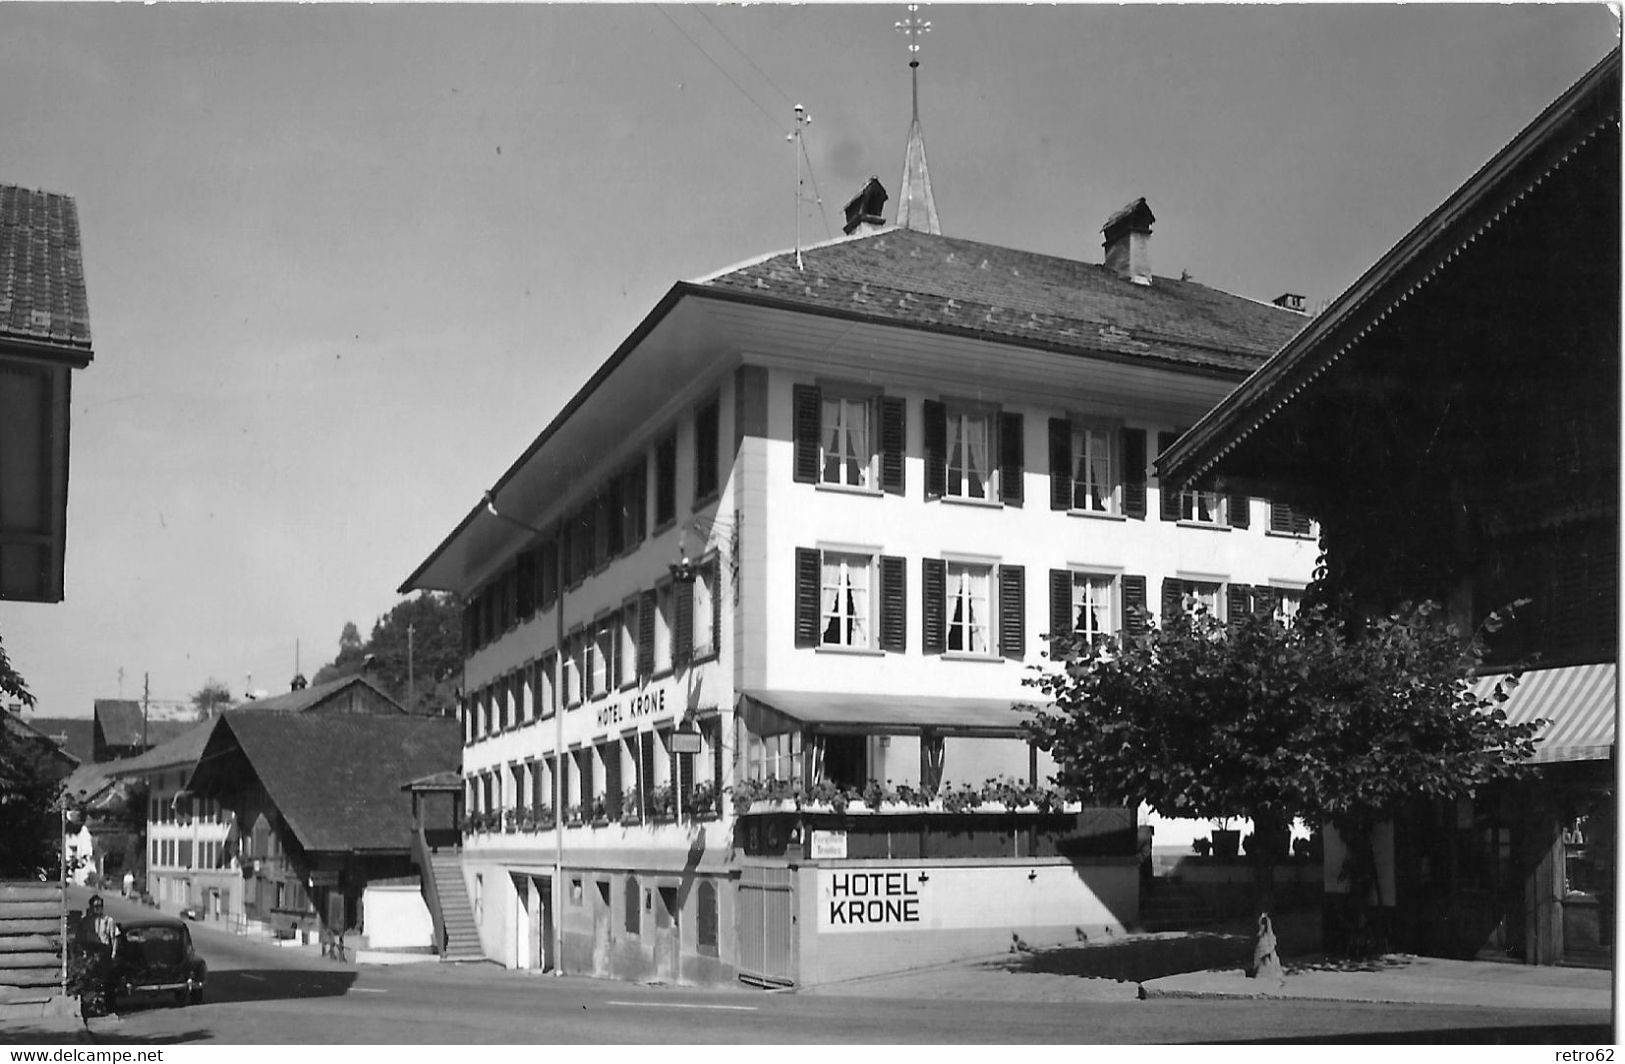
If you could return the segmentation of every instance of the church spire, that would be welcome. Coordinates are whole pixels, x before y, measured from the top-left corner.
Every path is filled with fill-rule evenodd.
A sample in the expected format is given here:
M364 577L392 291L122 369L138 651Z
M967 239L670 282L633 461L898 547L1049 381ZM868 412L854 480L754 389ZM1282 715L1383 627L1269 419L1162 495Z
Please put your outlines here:
M931 23L919 17L917 4L909 4L909 18L895 24L897 31L908 34L912 88L912 116L896 217L896 226L940 235L941 230L931 190L925 149L919 117L918 77L920 37L931 30Z

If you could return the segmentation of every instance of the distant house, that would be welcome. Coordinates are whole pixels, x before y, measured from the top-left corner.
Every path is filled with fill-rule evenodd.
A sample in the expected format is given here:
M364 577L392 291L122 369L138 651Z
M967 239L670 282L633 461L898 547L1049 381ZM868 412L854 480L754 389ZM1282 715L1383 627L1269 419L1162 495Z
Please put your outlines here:
M120 760L108 770L113 778L146 782L145 883L147 892L161 908L174 912L194 906L208 919L232 922L244 919L244 878L240 870L230 814L216 800L186 793L185 784L215 727L212 720L182 725L180 733L174 735L175 721L149 721L149 738L155 724L170 738L137 755ZM309 687L302 676L296 677L288 693L246 702L225 712L233 715L244 712L281 714L358 715L403 715L406 710L369 678L359 675ZM128 723L128 712L109 711L108 720Z
M93 356L76 206L69 196L0 184L0 600L59 602L63 599L68 479L71 370L86 368Z
M94 761L94 719L90 717L35 717L30 721L34 727L49 736L83 765Z
M153 719L138 700L95 699L93 712L92 755L94 761L103 762L133 757L183 732L195 722Z
M324 714L385 713L407 713L406 709L373 680L363 673L312 686L308 685L302 676L295 677L290 690L278 696L256 699L240 704L239 708L293 712L319 712Z
M460 766L460 725L451 718L395 714L265 712L243 708L219 716L184 787L193 798L217 803L231 815L228 845L239 852L242 865L243 907L248 918L271 925L276 931L366 931L361 897L370 881L415 875L411 856L414 831L411 800L402 785L433 773L456 772Z
M12 739L32 749L44 763L48 775L60 780L70 775L79 764L79 760L36 726L10 711L0 711L0 725L6 729Z

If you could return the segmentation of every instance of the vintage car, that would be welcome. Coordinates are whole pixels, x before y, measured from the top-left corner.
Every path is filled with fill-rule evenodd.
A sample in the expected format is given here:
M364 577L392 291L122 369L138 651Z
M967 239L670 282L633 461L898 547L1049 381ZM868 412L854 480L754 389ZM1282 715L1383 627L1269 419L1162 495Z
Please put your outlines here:
M120 920L113 949L106 986L110 1007L120 998L134 998L150 994L172 993L177 1004L198 1004L203 1002L207 963L195 953L188 926L181 920L167 916L151 915Z

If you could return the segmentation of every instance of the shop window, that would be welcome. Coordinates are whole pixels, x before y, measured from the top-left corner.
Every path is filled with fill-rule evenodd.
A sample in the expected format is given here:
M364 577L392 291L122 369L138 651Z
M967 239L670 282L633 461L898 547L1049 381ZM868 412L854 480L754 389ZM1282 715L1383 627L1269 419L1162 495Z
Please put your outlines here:
M746 771L749 778L760 780L773 779L791 781L800 780L802 775L802 733L798 731L762 736L746 731Z

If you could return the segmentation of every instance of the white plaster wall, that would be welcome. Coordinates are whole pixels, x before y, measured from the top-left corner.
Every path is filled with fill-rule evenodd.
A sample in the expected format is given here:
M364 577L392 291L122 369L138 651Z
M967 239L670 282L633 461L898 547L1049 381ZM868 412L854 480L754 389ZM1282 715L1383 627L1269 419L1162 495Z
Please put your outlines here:
M362 892L366 924L366 936L369 948L385 949L424 948L433 946L433 925L431 916L418 888L406 886L382 886L370 885Z

